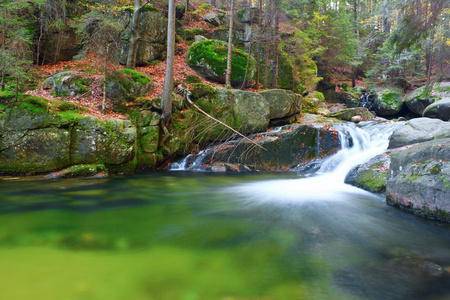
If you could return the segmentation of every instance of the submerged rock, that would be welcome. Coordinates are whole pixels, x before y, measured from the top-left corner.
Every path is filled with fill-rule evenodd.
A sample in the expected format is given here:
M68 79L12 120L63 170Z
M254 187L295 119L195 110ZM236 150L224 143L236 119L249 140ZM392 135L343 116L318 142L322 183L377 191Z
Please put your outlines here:
M406 122L404 126L399 127L395 130L391 136L388 147L389 149L401 147L407 145L428 141L433 140L450 137L450 123L442 121L437 119L423 118L417 118Z
M450 138L446 138L412 145L401 148L395 149L391 151L391 165L387 176L386 197L387 203L407 210L424 217L443 221L450 222Z

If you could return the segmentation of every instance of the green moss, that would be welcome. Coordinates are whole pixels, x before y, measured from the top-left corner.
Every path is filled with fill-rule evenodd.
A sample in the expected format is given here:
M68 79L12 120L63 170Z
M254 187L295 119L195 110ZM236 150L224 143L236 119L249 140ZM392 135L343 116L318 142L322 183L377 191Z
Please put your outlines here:
M195 99L206 98L211 99L215 96L217 92L216 91L212 86L201 83L192 83L194 84L190 84L190 90L192 94L192 98Z
M141 12L148 12L155 11L159 11L158 9L148 4L146 5L142 8Z
M184 81L184 82L188 84L197 83L202 83L201 79L197 76L193 75L187 75Z
M143 73L139 72L135 70L129 69L122 69L122 72L131 76L131 77L134 81L144 85L148 83L153 81L152 80L150 77Z
M47 111L49 107L49 101L45 99L36 96L26 95L21 95L19 98L20 101L17 107L17 109L21 109L31 114L41 115Z
M227 67L227 44L223 42L211 40L204 40L192 44L187 53L187 63L191 65L197 65L205 62L212 70L218 76L224 75ZM231 66L232 70L231 75L231 81L237 82L243 80L247 63L248 54L239 49L233 48L232 53ZM254 69L256 65L256 61L250 55L250 64L249 69ZM248 80L253 76L248 73Z
M389 89L388 89L382 93L381 97L384 103L389 106L401 107L402 104L401 101L403 95L403 91L400 89L395 88L391 88Z

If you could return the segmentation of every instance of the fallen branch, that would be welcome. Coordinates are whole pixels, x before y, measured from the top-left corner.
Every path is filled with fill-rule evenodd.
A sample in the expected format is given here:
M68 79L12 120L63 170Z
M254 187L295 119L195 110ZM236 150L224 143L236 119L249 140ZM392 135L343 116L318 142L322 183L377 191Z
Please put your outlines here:
M223 122L213 117L207 113L190 100L190 95L191 95L190 91L187 91L186 89L185 93L186 99L190 105L194 106L196 109L209 118L222 125L231 130L240 136L243 137L244 140L248 140L249 141L260 148L266 151L268 150L255 142L244 135Z

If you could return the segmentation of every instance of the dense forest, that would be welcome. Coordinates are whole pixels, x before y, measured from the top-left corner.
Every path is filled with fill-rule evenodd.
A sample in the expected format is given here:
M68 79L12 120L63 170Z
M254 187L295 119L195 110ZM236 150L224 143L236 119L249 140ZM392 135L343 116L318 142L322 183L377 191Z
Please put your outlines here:
M366 0L343 1L313 0L291 1L286 0L248 1L205 1L174 2L176 12L177 42L191 44L192 35L210 32L213 26L204 26L201 17L213 11L223 16L219 29L233 31L229 16L242 17L244 8L255 7L254 17L247 22L255 28L250 35L233 42L238 46L250 52L261 62L253 79L263 88L277 86L278 67L284 63L292 64L294 72L291 89L298 91L320 81L349 81L354 88L357 80L362 80L368 84L379 84L388 80L403 78L419 85L431 80L440 81L448 78L449 47L450 43L449 16L449 1L445 0ZM158 9L168 16L170 9L167 1L95 1L46 0L32 1L2 1L1 6L0 26L1 88L22 91L33 88L36 83L37 67L70 59L79 59L94 53L108 61L108 68L118 68L121 63L132 69L136 67L136 54L139 37L139 15L142 10ZM71 49L61 47L72 34ZM129 43L127 55L123 54L123 42ZM269 66L274 76L263 76ZM145 63L156 64L164 56ZM241 30L241 23L234 26L234 32ZM101 60L98 69L102 71Z

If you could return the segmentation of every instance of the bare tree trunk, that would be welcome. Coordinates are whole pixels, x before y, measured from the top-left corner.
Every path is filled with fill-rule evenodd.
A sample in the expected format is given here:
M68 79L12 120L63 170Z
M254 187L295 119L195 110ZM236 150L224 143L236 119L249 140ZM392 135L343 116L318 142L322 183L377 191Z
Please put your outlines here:
M269 27L270 22L271 4L271 0L268 0L268 4L266 10L266 20L265 24L266 30L266 41L265 58L264 77L264 81L263 86L264 90L267 86L268 78L268 71L269 57L270 37L270 25Z
M167 51L166 69L165 76L164 86L162 98L162 108L161 125L166 136L166 138L161 139L161 144L167 138L168 134L167 127L171 119L172 109L172 103L173 81L174 66L175 46L175 0L169 0L168 21Z
M40 28L39 37L37 42L36 59L36 66L39 66L39 61L40 51L41 41L43 34L43 18L41 18L40 23Z
M263 13L262 4L262 0L259 0L259 9L258 28L258 32L257 41L258 45L257 50L257 57L256 62L257 60L256 71L256 86L258 89L260 78L260 70L261 50L261 45L262 25L262 11Z
M278 48L279 40L279 14L277 8L275 8L275 14L274 35L274 49L273 56L272 79L272 86L271 84L272 89L276 89L278 85L277 83L278 71L278 64L279 46Z
M136 61L138 45L140 28L140 20L142 9L150 2L149 0L142 5L140 0L134 0L134 9L132 23L131 31L131 35L129 43L129 48L127 56L126 68L135 69L136 65Z
M106 100L107 82L107 60L109 49L109 47L106 43L105 48L104 67L104 76L103 93L102 108L101 110L103 114L105 109L106 104Z
M247 61L244 77L243 82L241 86L241 89L243 89L245 88L246 80L248 74L249 64L250 64L251 52L253 44L254 43L250 42L248 53Z
M234 4L234 0L230 0L230 7L229 28L228 46L227 59L226 80L225 84L227 89L231 88L231 70L232 51L233 31L233 24Z
M3 14L3 22L2 26L1 47L2 52L3 52L6 46L6 14L6 9L4 9ZM2 71L1 77L1 81L0 86L1 84L1 90L4 91L5 89L5 78L6 74L5 69L5 63L4 61L0 62L2 63L1 67Z

